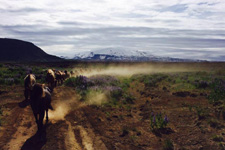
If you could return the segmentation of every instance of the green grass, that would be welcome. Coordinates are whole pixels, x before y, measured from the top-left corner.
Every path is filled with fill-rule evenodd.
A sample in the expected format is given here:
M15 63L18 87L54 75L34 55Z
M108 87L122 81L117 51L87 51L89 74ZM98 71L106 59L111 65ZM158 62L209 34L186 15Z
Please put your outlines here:
M1 64L0 67L0 84L3 85L23 85L25 76L27 75L27 71L26 68L28 68L27 66L23 65L19 66L12 65L8 66ZM42 74L43 73L43 69L42 67L28 67L30 68L32 69L32 73L36 75L36 77ZM45 80L43 75L42 79L35 79L40 83L44 83Z
M221 79L216 79L212 82L211 87L211 91L209 96L208 97L209 102L215 105L219 102L222 101L222 104L225 100L225 80Z

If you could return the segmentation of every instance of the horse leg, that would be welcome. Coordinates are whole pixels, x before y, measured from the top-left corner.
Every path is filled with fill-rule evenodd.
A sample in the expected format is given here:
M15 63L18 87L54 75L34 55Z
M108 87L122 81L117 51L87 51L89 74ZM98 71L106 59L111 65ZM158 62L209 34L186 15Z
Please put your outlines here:
M57 80L54 81L55 87L57 86Z
M48 123L48 109L46 109L46 123Z
M42 110L39 115L38 126L38 130L41 142L43 139L44 141L43 136L43 122L45 110Z
M42 133L43 124L44 112L45 111L41 111L39 114L38 127L39 132Z
M24 95L26 100L28 99L28 90L26 88L24 91Z
M36 114L33 110L33 114L35 118L37 124L38 126L38 121L37 112Z

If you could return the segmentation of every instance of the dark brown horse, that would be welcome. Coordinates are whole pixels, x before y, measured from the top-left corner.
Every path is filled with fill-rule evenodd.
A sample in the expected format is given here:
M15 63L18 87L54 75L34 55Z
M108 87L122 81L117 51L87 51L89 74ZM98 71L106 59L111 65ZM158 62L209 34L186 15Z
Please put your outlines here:
M65 79L66 79L70 78L71 74L66 70L64 71L65 75Z
M48 122L48 109L53 109L51 105L51 97L50 90L42 84L35 83L33 87L31 93L30 103L34 116L35 117L38 128L38 130L40 134L41 135L43 127L43 121L45 113L46 111L46 122Z
M32 88L36 81L35 76L32 74L28 74L24 79L24 88L25 86L24 94L25 98L27 101L30 97Z
M55 72L56 80L56 84L54 85L58 85L57 84L59 85L64 83L63 82L65 79L65 73L59 70L56 70Z

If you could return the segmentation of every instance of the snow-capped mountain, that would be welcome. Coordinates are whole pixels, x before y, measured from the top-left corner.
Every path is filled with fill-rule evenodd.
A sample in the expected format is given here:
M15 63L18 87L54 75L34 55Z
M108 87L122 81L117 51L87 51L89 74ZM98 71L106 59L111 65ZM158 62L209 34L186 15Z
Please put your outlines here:
M137 51L132 50L118 49L100 49L102 50L97 50L89 51L81 52L76 54L75 57L85 58L88 57L92 57L96 54L105 55L118 56L116 57L124 56L128 57L135 56L140 56L138 57L144 56L148 56L151 54L145 51L141 51L135 50Z
M151 53L147 51L134 50L118 49L108 48L106 49L96 50L81 52L74 55L76 56L72 59L80 60L84 60L99 61L158 61L175 62L188 61L192 61L194 60L183 59L164 57L160 57L152 55Z

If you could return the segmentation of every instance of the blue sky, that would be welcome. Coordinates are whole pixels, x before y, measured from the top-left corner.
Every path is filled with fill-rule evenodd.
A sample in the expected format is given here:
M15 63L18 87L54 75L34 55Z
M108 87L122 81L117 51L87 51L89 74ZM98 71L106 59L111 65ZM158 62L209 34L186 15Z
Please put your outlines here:
M6 1L0 0L0 38L14 38L32 42L43 49L48 53L60 56L66 56L73 57L76 52L86 51L95 49L114 48L116 47L128 49L150 51L153 55L183 58L200 59L220 61L225 61L225 0L169 0L165 1L151 0L66 0L63 1L59 0L14 0Z

